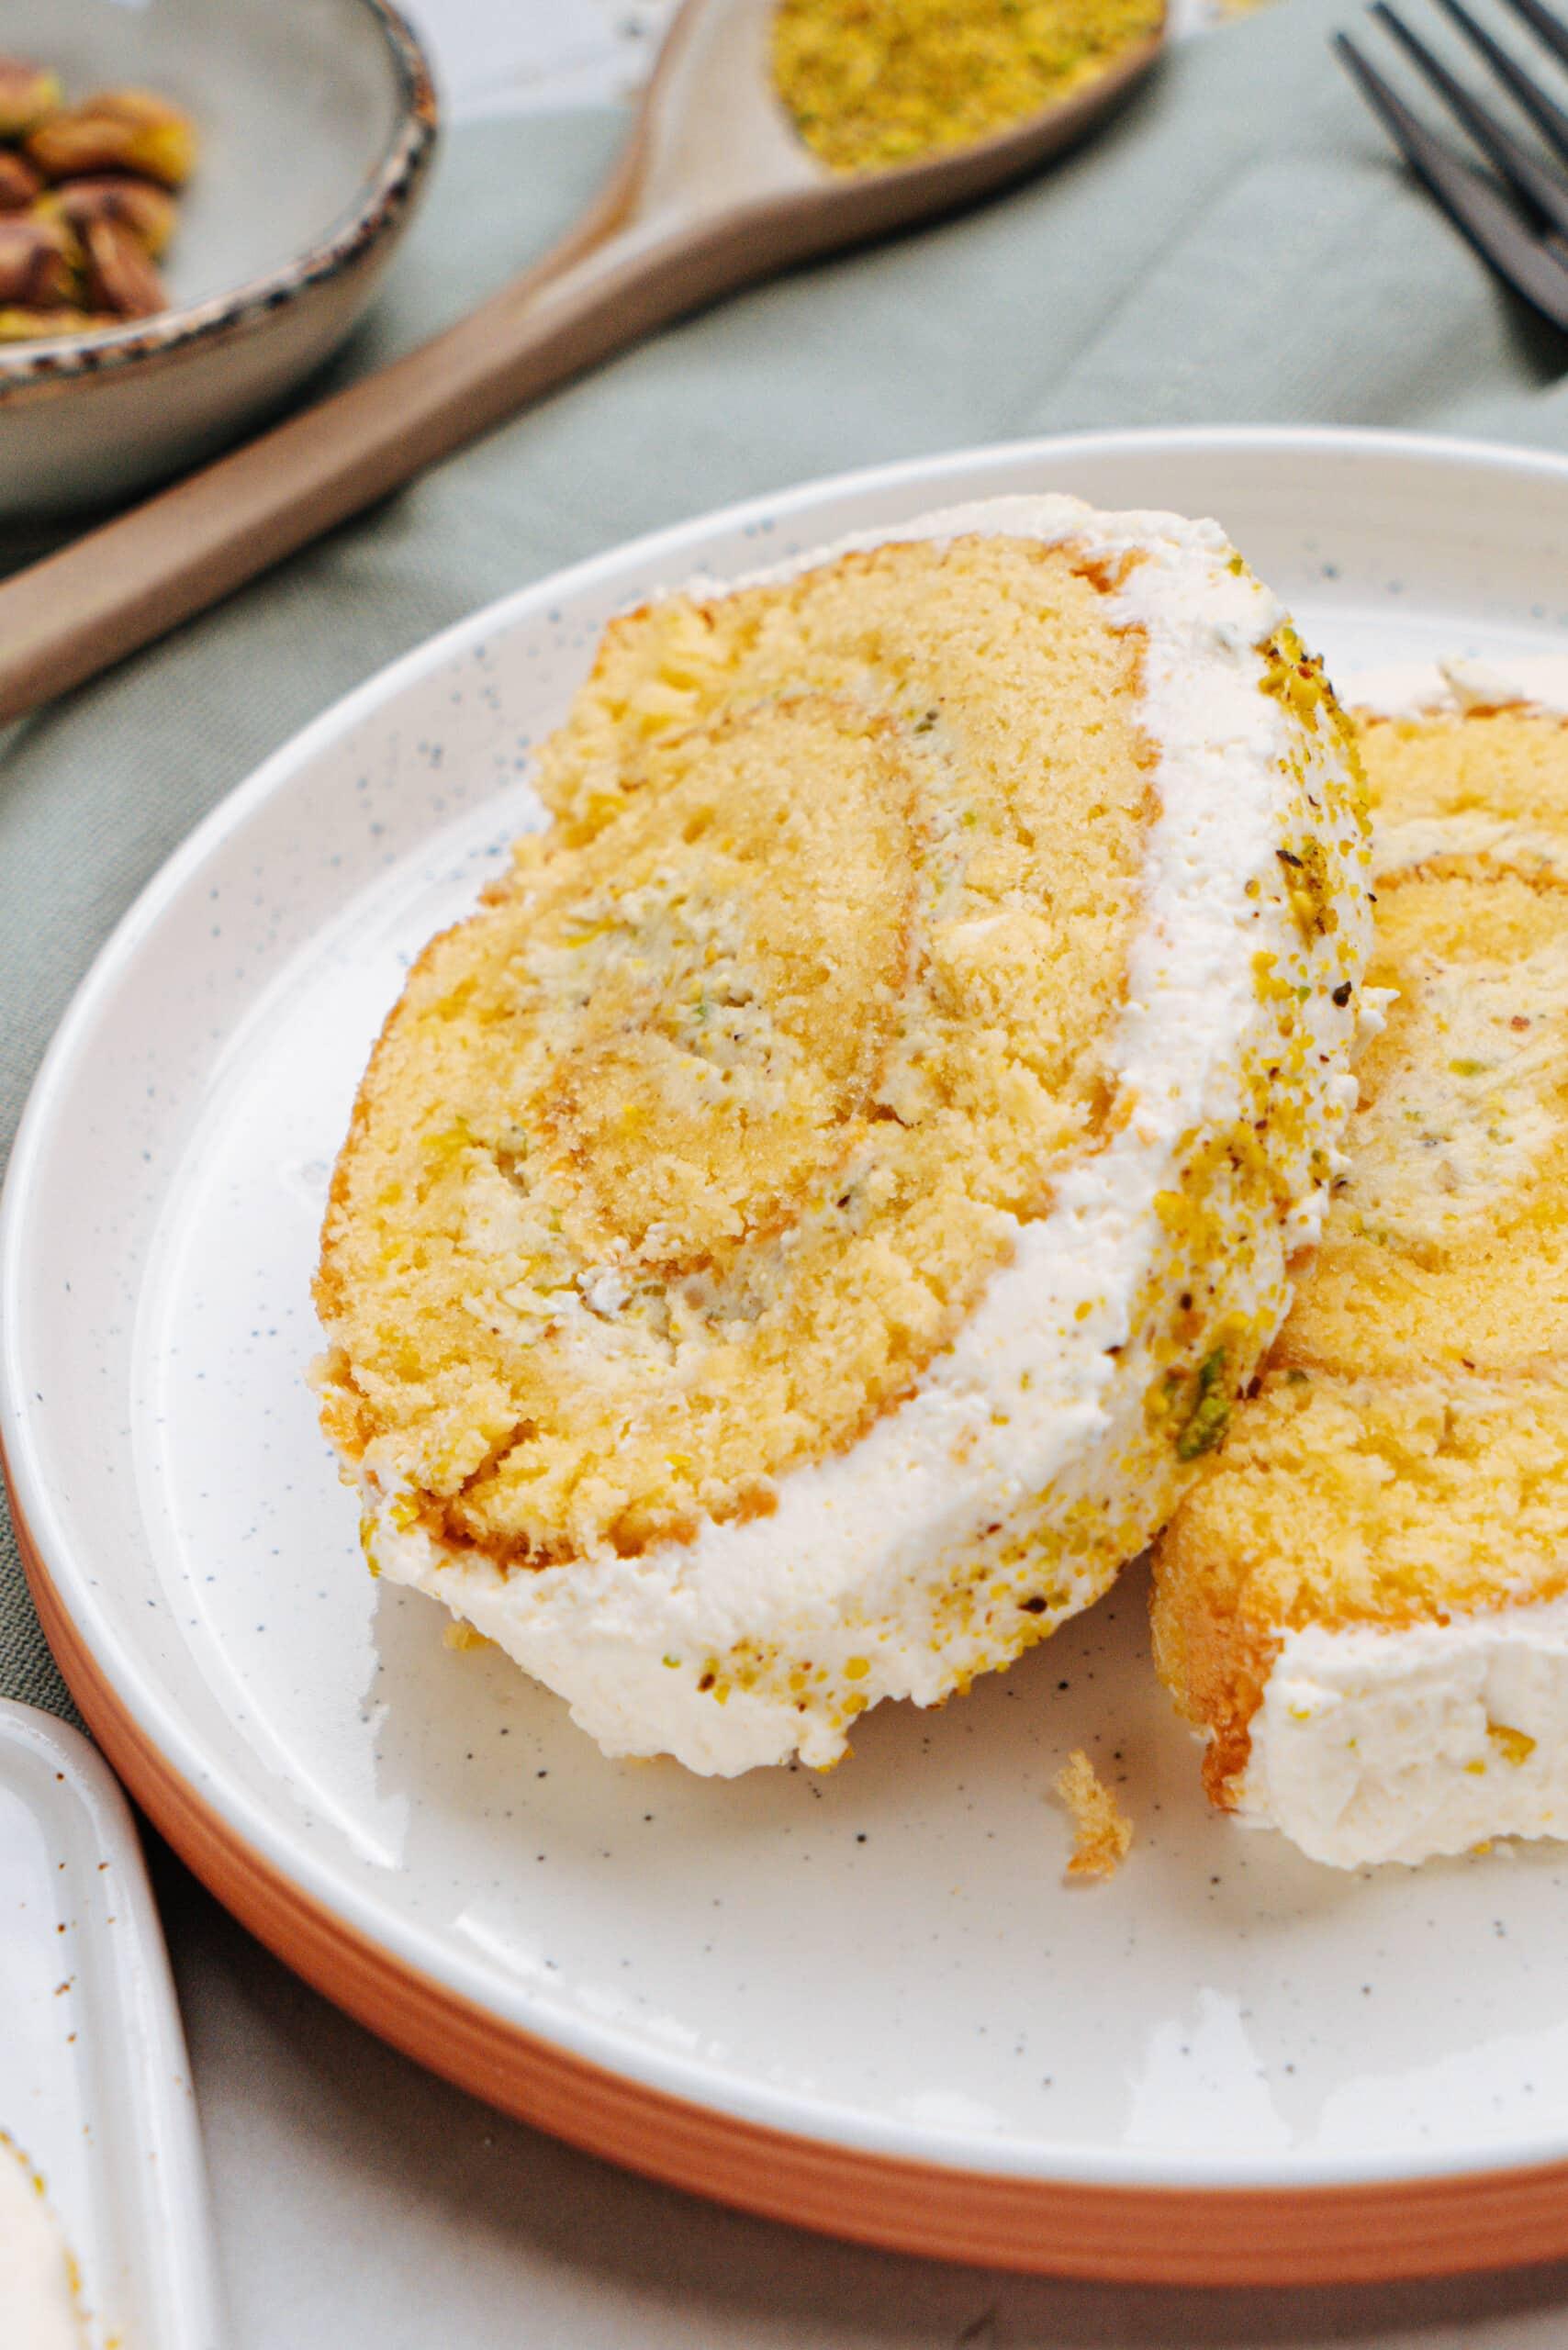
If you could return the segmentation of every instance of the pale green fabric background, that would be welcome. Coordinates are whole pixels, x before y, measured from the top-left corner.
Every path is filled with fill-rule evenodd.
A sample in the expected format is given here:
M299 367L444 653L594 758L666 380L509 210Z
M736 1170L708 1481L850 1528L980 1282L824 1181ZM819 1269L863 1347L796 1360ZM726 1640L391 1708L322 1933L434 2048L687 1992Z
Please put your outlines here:
M895 244L802 272L673 330L497 434L118 673L0 736L0 1147L7 1148L34 1069L77 979L139 888L201 814L312 714L428 633L496 595L648 528L796 479L885 459L1054 430L1237 420L1340 421L1472 431L1561 446L1568 437L1567 349L1513 307L1406 181L1325 47L1328 28L1351 17L1350 0L1280 0L1268 13L1183 47L1112 128L1048 176L980 210ZM622 130L622 118L599 113L475 125L452 135L432 196L379 309L345 364L369 368L466 308L564 229L598 182ZM0 1528L0 1692L70 1711L32 1615L8 1531Z

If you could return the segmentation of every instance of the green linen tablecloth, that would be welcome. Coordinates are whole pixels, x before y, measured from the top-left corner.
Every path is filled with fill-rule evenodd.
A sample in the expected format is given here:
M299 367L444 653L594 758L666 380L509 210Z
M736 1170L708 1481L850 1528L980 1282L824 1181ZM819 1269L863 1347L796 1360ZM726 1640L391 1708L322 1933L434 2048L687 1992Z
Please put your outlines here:
M902 241L798 273L674 329L518 420L118 672L0 735L0 1149L7 1149L35 1068L77 980L138 890L200 816L314 713L429 633L497 595L652 527L791 481L878 461L1046 431L1217 421L1327 421L1469 431L1561 446L1568 436L1567 349L1513 306L1407 182L1328 53L1326 36L1352 0L1281 0L1270 11L1178 50L1150 85L1092 144L1019 192ZM452 133L431 199L376 312L338 372L368 370L457 315L552 241L602 176L624 128L622 116L600 111L474 124ZM30 1607L8 1528L0 1528L0 1693L71 1711Z

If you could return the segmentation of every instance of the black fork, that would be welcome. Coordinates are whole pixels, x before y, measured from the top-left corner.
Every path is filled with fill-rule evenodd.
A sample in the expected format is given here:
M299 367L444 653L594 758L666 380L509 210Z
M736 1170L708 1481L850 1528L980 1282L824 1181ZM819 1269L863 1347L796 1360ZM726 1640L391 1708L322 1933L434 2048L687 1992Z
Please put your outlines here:
M1492 167L1492 173L1478 169L1426 125L1348 34L1335 35L1336 50L1428 192L1499 277L1561 330L1568 333L1568 107L1504 47L1462 0L1439 0L1442 8L1512 102L1533 124L1539 143L1526 143L1489 103L1465 84L1385 0L1375 0L1371 13L1393 34L1424 80ZM1506 0L1506 4L1561 66L1568 69L1568 28L1542 0ZM1568 98L1568 73L1562 84Z

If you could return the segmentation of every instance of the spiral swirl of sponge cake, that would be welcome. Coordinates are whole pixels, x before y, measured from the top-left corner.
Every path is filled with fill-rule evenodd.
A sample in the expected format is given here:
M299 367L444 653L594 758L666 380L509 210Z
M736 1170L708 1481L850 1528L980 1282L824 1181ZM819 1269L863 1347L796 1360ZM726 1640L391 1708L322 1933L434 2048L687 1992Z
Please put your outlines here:
M1131 699L1137 646L1107 625L1102 592L1057 549L980 539L958 548L897 546L705 607L677 600L621 624L544 770L564 821L524 844L502 901L431 949L380 1051L349 1177L353 1209L329 1260L360 1391L398 1431L399 1468L442 1501L448 1533L543 1562L610 1540L623 1551L751 1506L796 1459L839 1450L916 1378L1009 1250L1014 1220L1040 1213L1055 1163L1091 1138L1108 1109L1096 1046L1121 995L1149 789Z
M1115 529L1064 499L848 550L728 592L676 595L616 622L539 772L553 823L524 841L492 902L426 950L376 1047L333 1186L317 1295L332 1348L322 1377L325 1421L365 1493L382 1570L431 1589L553 1684L604 1743L732 1770L794 1750L828 1761L857 1713L884 1694L932 1698L1013 1655L1092 1596L1154 1528L1199 1438L1282 1311L1287 1241L1310 1225L1341 1099L1364 901L1351 770L1330 699L1218 532L1141 517Z

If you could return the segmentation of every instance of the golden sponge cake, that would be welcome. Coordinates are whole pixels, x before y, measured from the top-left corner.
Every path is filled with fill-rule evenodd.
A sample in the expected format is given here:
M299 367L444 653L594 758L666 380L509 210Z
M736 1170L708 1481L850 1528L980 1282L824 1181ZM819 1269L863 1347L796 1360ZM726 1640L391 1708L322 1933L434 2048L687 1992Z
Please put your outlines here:
M675 595L617 621L538 772L549 815L488 905L428 948L386 1027L358 1099L322 1237L323 1418L362 1494L377 1568L431 1592L558 1691L609 1751L671 1752L700 1771L839 1755L855 1718L885 1695L932 1702L1012 1657L1096 1595L1164 1517L1281 1317L1288 1250L1312 1237L1352 1086L1345 1072L1367 927L1361 815L1346 727L1277 607L1215 529L1041 498L976 508L731 590Z
M1216 1801L1281 1827L1316 1858L1343 1864L1464 1850L1495 1835L1568 1830L1568 728L1558 712L1506 697L1519 689L1459 668L1451 689L1404 716L1363 714L1360 724L1373 806L1378 906L1372 981L1397 991L1363 1066L1350 1157L1318 1255L1251 1400L1158 1548L1154 1615L1159 1666L1182 1707L1209 1737L1205 1774Z

